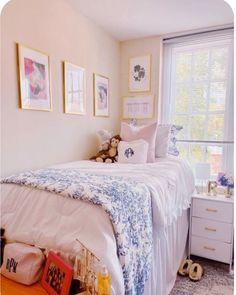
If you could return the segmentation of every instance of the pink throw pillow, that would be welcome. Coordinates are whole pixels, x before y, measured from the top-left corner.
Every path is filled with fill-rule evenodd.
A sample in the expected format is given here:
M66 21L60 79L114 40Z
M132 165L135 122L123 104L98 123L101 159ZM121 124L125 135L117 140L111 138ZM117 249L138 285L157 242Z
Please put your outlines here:
M156 158L162 157L166 157L168 153L168 149L169 145L170 135L171 126L170 124L168 125L158 125L157 130L156 141L155 154Z
M157 127L157 123L149 124L151 125L137 126L132 126L122 121L121 126L121 130L120 135L123 141L132 141L142 139L148 142L149 145L148 152L147 162L154 162L155 160L155 147L156 137Z

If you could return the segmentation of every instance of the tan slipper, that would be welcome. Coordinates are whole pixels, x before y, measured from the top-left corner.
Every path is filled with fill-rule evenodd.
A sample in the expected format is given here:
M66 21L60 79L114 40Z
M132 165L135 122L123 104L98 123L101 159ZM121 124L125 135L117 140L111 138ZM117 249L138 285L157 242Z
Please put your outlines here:
M188 275L189 273L190 268L193 262L193 261L189 259L184 259L186 260L183 260L180 266L178 271L179 275L184 276Z
M197 263L193 263L190 268L189 272L189 276L190 280L195 281L193 282L199 281L202 277L203 273L203 269L201 265Z

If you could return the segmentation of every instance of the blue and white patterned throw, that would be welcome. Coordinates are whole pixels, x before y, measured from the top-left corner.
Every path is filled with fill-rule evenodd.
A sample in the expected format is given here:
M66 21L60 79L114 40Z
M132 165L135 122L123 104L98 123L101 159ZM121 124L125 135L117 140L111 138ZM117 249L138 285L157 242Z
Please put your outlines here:
M152 251L152 221L151 194L148 188L145 184L138 182L131 178L116 176L101 175L81 172L77 169L58 169L53 168L49 169L42 169L19 174L3 179L1 183L10 183L28 186L58 194L75 199L86 201L102 207L109 216L114 228L117 245L117 251L123 272L126 295L139 295L143 294L145 282L148 278L151 269Z

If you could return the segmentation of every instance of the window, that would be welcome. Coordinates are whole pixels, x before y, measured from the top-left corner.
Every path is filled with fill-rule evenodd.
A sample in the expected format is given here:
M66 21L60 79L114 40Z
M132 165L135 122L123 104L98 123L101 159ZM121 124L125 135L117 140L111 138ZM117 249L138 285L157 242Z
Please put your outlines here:
M211 166L211 175L215 178L219 171L224 171L229 173L233 173L233 93L232 89L233 55L233 37L232 33L223 34L206 34L190 37L164 44L164 73L163 96L165 99L162 104L162 123L173 123L184 126L178 137L178 147L181 156L187 158L193 167L198 162L210 162Z

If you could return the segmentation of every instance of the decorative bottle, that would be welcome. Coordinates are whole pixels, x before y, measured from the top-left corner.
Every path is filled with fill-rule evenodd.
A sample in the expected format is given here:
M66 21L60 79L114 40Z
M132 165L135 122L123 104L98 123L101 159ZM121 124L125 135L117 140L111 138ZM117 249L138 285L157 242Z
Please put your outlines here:
M97 284L98 282L98 295L110 295L110 275L105 265L103 265L102 268L101 272L98 273Z

